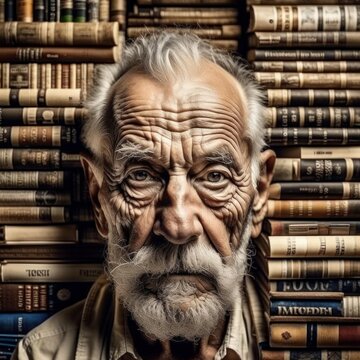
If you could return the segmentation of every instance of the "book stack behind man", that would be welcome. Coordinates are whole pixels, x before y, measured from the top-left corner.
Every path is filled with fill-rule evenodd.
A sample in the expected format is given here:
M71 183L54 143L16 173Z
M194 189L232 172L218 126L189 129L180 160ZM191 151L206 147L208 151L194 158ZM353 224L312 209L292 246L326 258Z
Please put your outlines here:
M248 59L255 72L255 78L264 89L267 97L267 107L264 118L267 127L265 135L267 143L277 154L274 176L268 204L268 217L260 237L254 241L256 252L256 285L267 326L265 336L260 325L258 332L262 359L322 359L327 358L360 359L360 300L359 295L360 253L360 110L358 106L360 98L360 7L346 2L332 0L333 5L306 5L305 1L256 0L256 4L250 4L249 45ZM250 288L251 297L256 298Z
M235 51L238 49L241 29L239 18L239 4L234 0L197 0L193 1L189 0L136 0L133 5L129 8L127 32L128 38L134 38L142 34L155 31L164 28L168 29L190 31L202 38L208 39L213 45Z
M95 234L91 206L79 160L81 148L79 137L81 126L87 119L87 114L83 106L98 63L115 63L118 59L121 45L124 38L125 12L124 1L47 1L12 1L0 2L0 97L0 325L1 330L0 359L8 359L19 339L32 328L57 311L84 298L94 280L102 273L104 249L102 241Z

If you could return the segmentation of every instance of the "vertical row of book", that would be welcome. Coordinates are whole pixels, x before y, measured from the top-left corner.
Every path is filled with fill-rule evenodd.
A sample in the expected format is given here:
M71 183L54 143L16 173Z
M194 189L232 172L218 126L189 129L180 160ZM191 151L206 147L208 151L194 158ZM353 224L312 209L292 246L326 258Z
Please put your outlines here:
M294 5L286 5L286 0L255 0L258 5L250 5L249 44L248 60L255 71L255 78L267 93L266 130L266 142L277 154L274 178L271 186L267 220L260 237L254 241L256 252L255 286L249 281L250 300L255 298L255 289L259 294L260 302L252 301L255 321L258 325L258 334L262 359L360 359L360 353L360 155L360 79L360 7L339 1L337 5L308 5L300 0ZM263 327L259 315L265 318L267 326Z
M55 312L85 297L93 281L102 273L103 245L97 236L92 221L91 207L79 160L81 148L79 137L81 126L87 117L83 104L86 98L97 63L112 63L118 61L119 49L123 41L125 25L124 1L46 1L13 1L0 2L0 42L0 281L0 359L8 359L22 336Z

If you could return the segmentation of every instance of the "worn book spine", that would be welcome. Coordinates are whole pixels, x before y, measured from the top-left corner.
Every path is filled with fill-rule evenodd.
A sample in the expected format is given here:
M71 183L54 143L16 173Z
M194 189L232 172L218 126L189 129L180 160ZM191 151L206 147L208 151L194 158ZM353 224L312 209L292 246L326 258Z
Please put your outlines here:
M304 4L304 0L248 0L247 3L249 6L250 4L257 5L302 5ZM353 4L357 2L353 0L326 0L326 4L342 5L347 4L353 5ZM324 0L312 0L310 4L317 4L322 5L324 4ZM152 1L150 0L140 0L137 2L142 1Z
M322 106L358 106L360 99L360 90L351 90L329 89L266 89L267 101L267 105L270 106Z
M187 5L200 5L204 4L204 0L139 0L136 2L140 5L182 5L180 6ZM235 5L238 3L234 0L206 0L206 4L217 5Z
M1 264L1 282L6 282L10 283L17 282L30 282L28 283L39 282L53 283L58 282L94 282L103 272L103 267L101 263L78 263L56 262L17 262L3 261Z
M4 8L5 16L5 21L8 22L12 21L16 21L16 1L14 0L8 0L6 1L5 2L5 10Z
M106 22L110 20L110 0L99 0L99 21L102 22Z
M72 22L73 20L73 0L60 0L60 22Z
M297 72L302 73L335 73L360 72L360 63L356 61L256 61L251 64L254 71L261 72L284 72L293 73ZM274 81L274 79L265 79L268 81ZM278 80L278 74L277 77Z
M77 127L61 126L43 126L39 125L37 126L12 126L0 127L0 147L22 147L20 148L29 147L35 147L37 148L42 147L49 148L54 147L73 148L79 145L79 136Z
M52 22L56 22L60 21L60 8L59 10L60 2L59 4L58 0L47 0L46 4L47 6L47 21Z
M45 0L33 0L33 21L37 22L46 21L47 21L46 14L45 4Z
M89 45L108 46L113 46L118 44L119 39L118 35L119 31L119 24L116 22L89 22L85 23L63 22L39 22L35 23L15 22L5 22L0 25L0 43L7 45L32 45L55 46L85 46Z
M287 199L298 200L315 199L313 200L328 199L333 199L337 200L342 199L360 199L360 183L342 182L344 183L334 182L325 183L301 182L291 182L289 183L275 183L270 186L270 192L269 199L282 200Z
M213 18L222 19L233 18L238 16L238 10L234 8L228 8L220 7L216 8L202 7L155 7L151 8L145 7L141 7L135 8L134 15L135 16L147 18L151 17L164 18L171 18L176 19L176 22L182 18Z
M61 225L43 225L39 226L33 225L21 225L23 226L6 225L0 226L0 241L7 243L15 243L20 242L37 243L41 242L43 243L66 242L78 242L78 230L76 224L63 224Z
M0 326L2 334L11 335L24 335L51 316L52 314L51 312L47 312L29 313L24 312L16 313L9 312L7 313L0 313Z
M268 200L268 209L267 216L277 218L326 218L347 217L355 219L360 218L360 200L288 200L284 201L280 200Z
M258 238L254 243L266 248L266 256L283 258L292 257L354 257L359 256L360 252L359 241L360 243L360 236L354 235L324 235L284 236L266 236L266 235Z
M325 48L335 48L339 47L346 48L356 48L360 46L360 38L359 36L360 32L356 31L312 31L306 32L255 32L249 35L248 40L249 48L270 48L275 47L298 48L316 48L320 47Z
M95 22L99 21L99 0L88 0L87 2L86 17L88 22Z
M359 348L360 344L360 324L324 324L307 322L309 323L282 323L274 323L270 324L270 346L274 347L303 348L355 348Z
M175 18L171 17L167 18L140 17L129 17L128 22L128 27L137 27L146 25L147 26L163 26L165 25L170 26L174 24L174 23L188 26L194 28L198 27L200 25L204 26L209 25L219 25L221 24L234 25L238 23L238 18L236 17L221 18L215 17L198 18L194 17L187 17Z
M304 359L319 360L328 359L351 360L356 360L360 359L360 351L352 350L327 350L302 349L304 350L295 349L289 350L261 349L261 360L275 360Z
M125 30L125 25L126 21L125 16L126 18L126 0L110 0L110 14L109 12L110 21L115 21L119 23L119 26L121 30Z
M277 108L275 107L265 108L265 123L267 127L316 127L335 128L360 127L360 108L356 107L281 107Z
M332 61L339 60L360 60L360 50L344 50L340 49L326 50L312 50L300 49L302 50L290 49L283 50L277 49L272 50L254 49L250 49L247 54L247 59L252 62L260 60L269 61L278 61L282 62L286 59L286 62L291 61L303 60L304 65L306 61L324 61L328 60Z
M47 106L54 107L77 107L81 106L84 99L81 89L0 89L0 106L13 107L43 107Z
M288 158L313 159L325 159L323 160L334 159L351 158L355 159L360 158L360 147L356 146L340 146L324 147L326 146L318 147L314 147L309 146L305 147L276 147L275 149L276 153L279 158Z
M12 190L4 190L2 189L0 193L0 206L58 206L71 205L72 199L70 192L62 192L51 190L22 190L18 189Z
M19 284L12 284L0 283L0 312L29 312L52 311L58 311L86 297L87 294L91 286L91 283L87 283L71 282L73 283L35 284L29 284L25 283Z
M23 22L30 23L33 21L33 0L17 0L16 3L16 20L19 21Z
M76 22L86 22L86 14L87 0L73 0L73 21Z
M295 89L307 88L316 89L327 89L331 88L338 89L360 89L360 73L348 73L344 72L338 73L327 73L283 72L256 72L254 73L256 81L262 86L269 88L273 88L282 89L280 88Z
M357 5L337 6L332 5L318 6L309 5L289 6L258 6L254 5L250 7L250 20L249 31L339 31L356 31L360 30L360 9Z
M360 279L328 279L314 280L309 279L305 280L284 280L270 281L269 284L270 291L287 292L311 292L341 292L345 294L359 294L360 288Z
M278 259L267 259L268 275L268 279L272 280L283 279L318 279L341 278L358 278L360 275L360 260L356 259L353 260L349 259L339 260L341 259L336 259L322 260L324 259L304 260L288 259L284 260Z

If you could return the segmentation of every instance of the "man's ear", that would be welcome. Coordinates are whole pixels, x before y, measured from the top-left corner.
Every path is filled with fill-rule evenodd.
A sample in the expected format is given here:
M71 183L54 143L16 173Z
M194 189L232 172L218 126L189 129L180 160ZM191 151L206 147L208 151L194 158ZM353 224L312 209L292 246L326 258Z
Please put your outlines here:
M102 180L98 174L96 166L90 156L85 154L81 154L80 159L88 186L90 197L92 203L95 223L98 232L103 238L107 238L108 234L108 226L107 221L99 200L99 192L102 184Z
M272 180L276 156L272 150L268 149L261 153L260 164L260 175L257 188L257 192L254 200L253 207L252 230L251 236L255 238L259 236L261 231L262 223L266 215L267 211L267 202L269 194L269 187Z

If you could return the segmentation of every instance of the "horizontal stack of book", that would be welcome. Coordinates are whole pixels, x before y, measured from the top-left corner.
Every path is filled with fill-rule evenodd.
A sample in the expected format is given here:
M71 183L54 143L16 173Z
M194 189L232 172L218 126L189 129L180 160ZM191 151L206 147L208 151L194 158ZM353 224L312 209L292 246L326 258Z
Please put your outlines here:
M239 20L239 11L237 1L233 0L198 0L194 1L186 0L136 0L134 5L129 8L127 31L128 38L135 38L140 35L155 31L164 28L171 30L180 29L190 31L202 38L208 39L213 45L227 49L231 51L236 51L239 47L239 40L241 32L241 28Z
M249 286L250 300L255 298L254 288L258 293L267 327L262 327L259 318L259 306L253 305L254 320L258 327L261 359L360 359L360 221L360 107L360 66L360 7L353 5L307 5L299 0L292 6L274 0L263 5L250 5L249 46L248 59L255 71L256 81L265 88L268 106L264 119L266 123L266 141L277 153L274 178L270 190L270 199L268 203L268 217L260 237L254 241L256 248L256 271L254 275L256 286Z
M87 114L83 106L98 63L112 63L118 61L120 50L124 37L125 14L124 1L50 1L36 1L0 2L0 17L6 22L0 22L0 275L0 358L8 360L17 343L27 332L57 311L85 297L92 283L103 271L104 243L98 236L94 227L91 206L79 159L81 147L79 136L82 124L87 120Z

